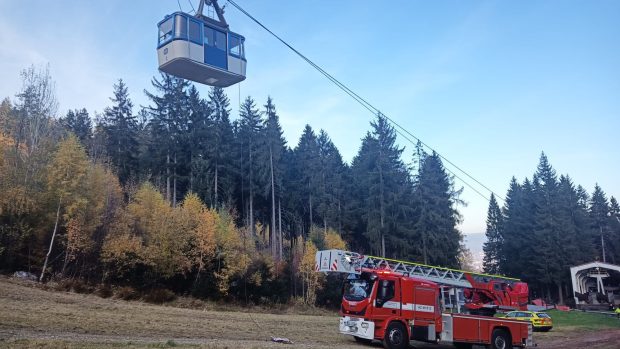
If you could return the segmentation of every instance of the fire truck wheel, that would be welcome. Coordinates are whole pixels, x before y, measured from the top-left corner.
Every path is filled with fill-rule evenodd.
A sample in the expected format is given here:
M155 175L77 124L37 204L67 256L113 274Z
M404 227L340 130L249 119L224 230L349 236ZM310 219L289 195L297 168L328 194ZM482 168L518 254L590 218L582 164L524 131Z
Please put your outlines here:
M386 349L404 349L408 348L409 342L408 333L405 327L402 323L398 322L393 322L388 325L386 330L384 339L383 344Z
M369 344L373 341L371 339L363 338L355 336L354 337L355 341L359 343L365 344Z
M510 335L505 330L499 329L495 329L492 334L492 339L490 347L492 349L512 349L512 344Z

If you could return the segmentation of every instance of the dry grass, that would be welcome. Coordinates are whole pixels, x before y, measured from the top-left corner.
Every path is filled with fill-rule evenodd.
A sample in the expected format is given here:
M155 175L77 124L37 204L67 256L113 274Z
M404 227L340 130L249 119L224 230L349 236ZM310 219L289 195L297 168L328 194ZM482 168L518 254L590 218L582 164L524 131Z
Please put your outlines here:
M283 348L282 344L269 342L271 336L286 337L295 342L295 347L331 348L335 345L357 347L351 339L338 334L336 313L326 316L256 313L237 311L218 311L199 306L209 304L196 301L193 309L153 305L141 302L115 299L103 299L93 295L48 291L34 285L29 287L23 282L0 278L0 346L10 343L11 347L26 348L53 347L65 348L90 347L175 347L193 346L208 348L243 347L254 348Z
M314 311L324 315L305 315L290 313L300 309L280 307L275 310L280 314L269 314L267 308L252 308L252 311L235 306L217 304L186 298L180 298L171 303L176 306L153 305L139 301L126 301L114 298L105 299L92 295L53 291L51 287L0 277L0 348L203 348L207 349L238 348L323 348L327 349L340 348L362 349L367 348L381 348L379 341L368 347L355 343L352 338L338 334L336 312L306 309L302 311ZM589 329L559 326L548 333L535 333L535 339L540 349L565 349L569 343L576 348L586 347L590 349L617 349L620 329L601 329L594 331ZM294 346L269 342L271 336L286 337L294 341ZM420 345L415 348L452 348L429 345Z

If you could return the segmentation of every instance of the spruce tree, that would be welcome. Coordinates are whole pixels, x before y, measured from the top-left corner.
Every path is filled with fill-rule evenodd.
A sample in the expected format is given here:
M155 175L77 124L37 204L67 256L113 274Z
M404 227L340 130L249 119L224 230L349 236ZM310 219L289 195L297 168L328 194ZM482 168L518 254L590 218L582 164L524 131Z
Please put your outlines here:
M258 153L260 150L260 135L262 131L262 122L259 110L256 108L254 100L249 95L241 106L238 133L236 137L239 139L241 162L241 184L242 196L247 199L247 203L242 201L244 216L247 217L246 224L251 230L252 234L255 234L255 219L256 215L255 208L255 199L260 187L260 179L258 175Z
M144 92L150 98L154 105L148 108L151 117L149 128L151 135L151 146L149 150L156 165L155 170L157 175L165 179L165 198L174 207L177 202L177 197L181 197L177 191L179 182L187 168L189 161L186 157L188 153L183 150L187 145L188 128L190 115L187 91L190 85L187 81L162 73L161 80L153 78L152 84L157 93Z
M230 103L222 88L214 87L209 91L208 99L208 111L212 114L210 119L211 125L208 130L205 142L206 148L206 162L207 160L211 180L209 184L213 205L216 207L220 207L222 203L232 205L235 201L233 197L236 189L235 178L237 171L234 165L234 134L230 119Z
M537 170L533 177L534 199L535 206L533 244L534 250L539 259L535 269L538 273L538 280L541 284L547 293L547 297L550 298L551 288L554 284L560 286L559 278L563 270L564 261L560 252L561 247L560 243L561 239L558 218L558 182L556 173L550 164L546 155L542 152Z
M607 260L607 251L605 246L608 242L609 218L610 208L607 200L606 195L600 186L596 184L590 200L589 210L590 222L592 231L593 241L598 252L598 255L601 261L606 262Z
M305 222L304 229L307 233L315 223L315 219L317 200L319 193L320 156L317 138L312 128L307 124L294 151L294 165L293 184L298 190L302 199L297 208L302 212L302 220Z
M416 230L422 237L424 263L453 267L459 267L458 254L463 237L456 227L460 219L460 215L456 209L456 205L460 202L459 197L461 190L455 190L452 178L447 173L438 155L434 153L424 158L421 165L416 188L416 194L419 205L421 205L419 218L415 225Z
M483 269L485 273L494 274L500 274L500 265L504 264L503 260L504 256L501 249L503 245L503 216L499 206L495 198L494 194L491 194L488 210L486 224L486 231L485 233L487 240L483 245L484 256L483 263Z
M107 107L104 112L104 126L106 134L106 151L117 171L121 183L125 183L132 175L136 175L138 150L137 133L137 123L135 115L133 113L133 104L129 96L128 89L122 79L119 79L118 83L113 86L113 92L114 96L109 99L113 102L112 107Z
M615 198L612 195L610 199L609 224L610 229L609 234L609 254L611 258L611 264L617 264L620 260L620 206Z
M89 114L85 108L81 108L83 109L69 110L66 115L65 118L61 119L62 124L71 132L76 135L76 136L80 142L87 150L90 145L90 142L93 135L92 128L92 123Z
M363 140L360 149L352 164L353 175L357 177L356 184L359 197L360 212L365 221L364 237L369 241L371 251L375 251L385 257L389 249L393 256L394 249L387 246L392 239L392 247L402 240L404 234L403 227L400 223L403 216L402 206L405 200L404 194L410 185L409 174L401 158L404 149L396 146L396 132L384 116L380 115L371 124L373 131L367 134Z
M270 224L269 224L271 252L273 257L277 260L282 259L282 236L281 228L277 223L277 217L281 217L281 212L277 209L280 205L282 192L283 174L283 156L286 150L286 143L272 99L269 96L267 102L264 106L265 109L264 114L266 117L262 131L261 144L262 149L259 153L260 169L260 174L262 178L264 196L270 204Z

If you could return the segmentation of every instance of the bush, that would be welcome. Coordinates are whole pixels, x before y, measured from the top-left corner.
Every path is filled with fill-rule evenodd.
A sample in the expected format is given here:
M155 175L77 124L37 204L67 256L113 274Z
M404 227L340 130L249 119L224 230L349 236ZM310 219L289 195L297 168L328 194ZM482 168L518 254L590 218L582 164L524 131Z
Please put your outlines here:
M120 299L127 300L134 300L139 298L139 294L138 293L134 288L127 286L123 287L120 287L116 292L115 297Z
M159 304L169 302L175 300L176 296L173 292L167 289L153 289L145 293L143 297L144 301L150 303L154 303Z
M76 293L93 293L94 291L94 287L90 286L80 279L74 279L72 285L72 290Z
M62 279L56 284L54 288L59 291L71 292L72 291L76 293L92 293L95 289L80 279Z
M102 284L98 286L95 292L95 294L102 298L108 298L112 296L113 294L112 288L108 285L104 284Z
M64 280L60 280L55 286L55 289L59 291L63 291L67 292L71 291L72 287L73 281L69 279L62 279Z

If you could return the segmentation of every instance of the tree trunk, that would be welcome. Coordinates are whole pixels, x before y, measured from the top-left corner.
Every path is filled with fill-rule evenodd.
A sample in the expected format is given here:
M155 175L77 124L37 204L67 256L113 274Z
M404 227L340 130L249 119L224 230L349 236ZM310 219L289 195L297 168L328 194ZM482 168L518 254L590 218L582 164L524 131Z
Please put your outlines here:
M271 192L271 202L272 206L271 215L271 227L270 231L271 235L271 242L272 246L271 247L272 255L275 260L279 260L278 255L278 241L276 233L276 223L275 210L276 212L275 203L275 193L274 176L273 159L273 155L271 146L269 150L270 154L270 158Z
M52 251L53 247L53 245L57 231L59 221L59 217L61 205L61 198L59 198L59 200L57 210L56 219L52 236L49 247L44 263L39 280L39 282L42 282L50 255Z
M218 208L218 163L216 159L215 169L214 188L214 207Z
M282 260L283 256L283 247L282 226L281 205L281 201L279 197L278 202L278 238L279 242L278 245L278 249L279 259Z
M382 167L382 152L380 148L379 164L380 188L380 222L381 252L381 256L384 257L386 256L385 252L384 219L385 214L384 191L384 181Z
M342 218L341 203L340 199L338 199L338 232L342 237Z
M558 282L558 295L559 297L558 304L563 305L564 305L564 301L563 292L562 283L560 282Z
M427 246L427 242L426 233L424 230L422 233L423 252L424 264L428 264Z
M171 185L170 180L170 155L168 150L166 158L166 199L169 203L171 199L170 191L171 187L169 186Z
M177 199L177 172L176 174L177 168L177 155L175 152L174 157L174 162L173 181L173 194L172 207L176 207Z
M310 229L312 229L313 223L313 207L312 200L312 196L310 193L309 200L309 209L310 213L309 217L310 223Z
M251 144L250 142L249 153L249 189L250 187L249 196L250 194L249 201L249 222L251 230L254 237L255 231L254 221L253 208L253 189L254 185L253 180L253 176L252 153Z

